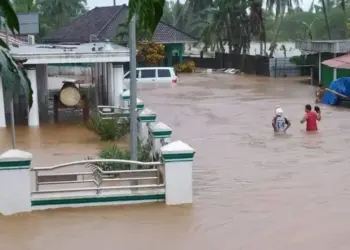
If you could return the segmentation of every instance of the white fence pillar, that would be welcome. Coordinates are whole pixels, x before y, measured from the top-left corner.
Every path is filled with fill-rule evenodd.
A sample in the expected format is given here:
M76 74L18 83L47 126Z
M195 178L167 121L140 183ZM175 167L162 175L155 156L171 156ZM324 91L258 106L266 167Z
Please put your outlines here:
M137 99L137 110L140 111L144 109L144 102L138 98Z
M156 113L151 110L147 108L145 108L145 109L141 111L138 117L138 136L139 140L144 141L142 142L147 142L149 134L149 126L153 123L155 122L157 116Z
M125 90L124 92L123 90L122 97L123 103L122 107L124 108L128 108L130 104L130 92L129 90Z
M9 215L22 212L26 212L31 211L31 188L30 167L32 158L32 154L18 150L10 150L0 155L0 213L4 215Z
M195 150L188 145L183 142L178 140L173 142L166 145L161 148L162 160L165 165L165 183L166 205L173 205L188 204L193 202L192 185L192 167L194 158Z
M159 156L160 152L160 148L165 145L171 142L172 129L170 127L165 124L161 122L156 123L158 124L152 124L154 125L150 126L150 130L151 136L153 140L151 141L153 142L152 149L153 156Z

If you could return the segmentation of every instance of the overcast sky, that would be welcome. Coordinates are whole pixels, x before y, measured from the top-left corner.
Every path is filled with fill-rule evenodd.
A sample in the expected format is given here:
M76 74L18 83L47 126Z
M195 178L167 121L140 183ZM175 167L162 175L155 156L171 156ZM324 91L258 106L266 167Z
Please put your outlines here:
M91 9L98 6L109 6L113 5L113 0L87 0L88 5L90 9ZM313 0L303 0L302 3L302 7L304 10L308 10L312 1ZM118 5L127 4L128 2L128 0L116 0L116 4ZM182 2L186 1L184 0L180 1Z

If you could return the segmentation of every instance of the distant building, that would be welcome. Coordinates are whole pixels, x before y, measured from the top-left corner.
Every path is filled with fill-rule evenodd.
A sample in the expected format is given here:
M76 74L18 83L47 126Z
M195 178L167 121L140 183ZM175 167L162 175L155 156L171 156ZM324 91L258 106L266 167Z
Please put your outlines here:
M128 15L128 8L125 4L120 6L97 7L86 13L75 20L70 24L58 30L52 34L44 38L44 43L55 43L75 44L86 43L97 40L102 41L108 39L115 42L117 37L121 30L121 25L126 23ZM153 36L153 41L165 45L165 51L168 65L172 65L172 55L179 55L179 62L183 61L184 45L186 43L192 43L197 41L197 39L189 34L187 34L176 28L161 21L158 25ZM124 44L128 42L128 37L123 35L123 39L119 43Z

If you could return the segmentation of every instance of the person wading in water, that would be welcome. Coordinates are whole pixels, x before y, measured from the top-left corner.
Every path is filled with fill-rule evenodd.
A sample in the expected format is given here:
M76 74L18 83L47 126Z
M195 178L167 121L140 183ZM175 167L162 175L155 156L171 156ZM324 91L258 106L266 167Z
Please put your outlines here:
M285 117L283 116L283 112L282 108L276 108L275 113L275 115L272 120L272 126L274 130L275 133L279 133L281 132L286 133L287 130L291 125L290 121Z
M310 104L306 104L308 105L305 105L305 114L301 120L300 123L302 124L306 122L306 131L317 131L318 129L317 125L317 121L320 121L321 119L321 112L319 107L317 106L316 105L313 112Z

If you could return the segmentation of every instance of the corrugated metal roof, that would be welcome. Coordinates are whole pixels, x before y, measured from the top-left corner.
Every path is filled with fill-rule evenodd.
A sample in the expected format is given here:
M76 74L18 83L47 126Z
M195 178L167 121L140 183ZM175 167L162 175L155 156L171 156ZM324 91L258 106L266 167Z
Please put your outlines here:
M295 42L295 47L298 49L306 51L322 52L335 53L346 53L350 51L350 40L327 40L311 41L299 40Z
M116 40L116 37L119 32L118 27L122 24L126 23L128 14L128 8L125 4L120 6L97 7L78 18L70 24L62 28L44 39L44 42L49 43L87 43L90 39L90 35L94 35L103 41L107 39L112 40ZM156 43L175 43L194 42L198 40L194 37L185 33L170 25L160 22L157 27L153 38ZM124 43L128 43L128 37L124 36L122 40L118 42Z

